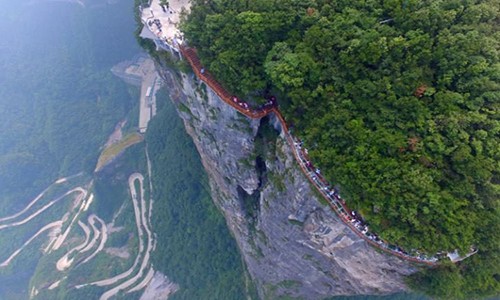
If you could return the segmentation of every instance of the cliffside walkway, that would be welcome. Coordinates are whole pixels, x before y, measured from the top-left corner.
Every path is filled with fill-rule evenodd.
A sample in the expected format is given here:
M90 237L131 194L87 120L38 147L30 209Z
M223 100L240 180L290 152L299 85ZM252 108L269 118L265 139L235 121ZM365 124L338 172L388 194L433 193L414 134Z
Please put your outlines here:
M326 201L332 209L349 228L361 238L374 247L382 251L412 262L434 266L438 264L438 259L435 257L430 257L423 255L411 255L400 248L381 239L375 234L368 231L368 227L345 205L345 201L338 196L330 187L326 181L312 165L307 155L307 150L303 149L299 140L291 135L286 122L275 102L268 103L262 107L257 109L251 108L246 102L239 99L224 89L221 85L208 71L204 69L196 53L196 49L188 47L180 47L180 52L186 59L191 66L197 77L204 82L227 104L231 106L243 115L253 119L258 119L270 114L274 114L280 122L287 141L292 150L293 154L303 173Z

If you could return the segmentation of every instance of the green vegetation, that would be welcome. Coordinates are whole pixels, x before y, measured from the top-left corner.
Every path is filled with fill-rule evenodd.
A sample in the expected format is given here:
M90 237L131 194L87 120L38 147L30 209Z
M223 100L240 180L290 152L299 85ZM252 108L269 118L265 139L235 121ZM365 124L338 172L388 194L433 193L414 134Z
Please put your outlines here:
M99 151L116 124L137 101L129 95L130 88L110 72L110 67L123 60L128 59L139 51L132 34L135 24L132 18L132 2L120 1L116 4L83 9L80 5L57 2L41 2L26 0L12 2L0 1L0 79L0 166L0 218L18 211L58 177L84 172L91 175L96 164ZM47 235L43 233L8 266L0 271L0 299L28 299L28 284L42 255L40 249ZM0 256L2 261L42 226L64 215L71 200L63 200L25 225L0 231ZM50 199L69 186L64 184L52 189L46 199ZM81 184L88 181L88 175L75 179ZM34 209L48 202L41 201ZM45 266L42 260L38 270Z
M109 69L115 64L131 56L138 51L131 33L118 36L116 32L133 31L134 21L122 16L132 15L130 3L115 4L113 8L85 10L77 5L66 5L59 3L28 4L26 0L1 4L0 33L4 42L0 48L0 66L2 70L0 96L0 188L2 192L0 213L12 212L23 206L26 201L59 176L69 175L83 171L93 172L98 155L98 149L103 144L117 122L123 117L134 101L129 95L127 85L113 76Z
M212 1L208 6L204 0L194 0L191 13L182 24L187 40L197 49L203 63L227 88L245 98L274 89L278 90L282 112L309 148L311 158L330 182L338 184L349 206L361 212L372 228L384 238L405 248L431 252L460 250L465 254L473 244L481 250L477 255L454 267L426 271L413 277L414 286L436 296L463 298L499 294L500 266L498 258L500 223L499 118L500 80L499 61L500 35L497 29L500 4L498 0L441 0L338 1L324 0L240 1Z
M35 272L30 281L30 286L39 287L38 299L98 299L109 287L87 286L77 290L73 286L111 277L127 270L132 266L139 248L133 207L128 185L128 176L136 171L146 175L146 162L143 142L130 147L111 164L95 174L93 191L95 199L93 204L88 211L81 216L82 222L87 223L87 217L91 214L96 214L107 224L111 223L114 217L114 228L123 228L109 235L105 247L115 247L120 248L126 246L130 255L127 259L121 258L108 254L104 251L100 252L95 258L84 264L79 265L88 254L76 255L74 263L69 271L61 272L55 269L56 263L64 254L75 246L81 243L84 237L82 232L78 225L72 229L67 239L68 243L55 252L45 254L41 258L36 254L37 261L32 261L36 268ZM41 287L46 287L64 277L57 289L49 290ZM25 252L38 251L38 247L31 247ZM126 299L137 299L140 297L132 297L128 294ZM149 192L149 184L144 187Z
M353 296L342 296L334 297L324 300L429 300L429 298L422 295L415 294L400 293L396 294L395 294L383 296L373 296L369 295Z
M158 234L158 244L152 256L153 265L168 276L174 282L180 285L180 290L172 296L172 299L245 299L245 271L235 241L231 236L223 217L212 202L208 192L207 179L195 148L190 138L185 132L172 104L163 92L163 96L158 98L159 109L156 117L151 121L146 136L146 140L153 168L152 178L153 182L154 211L152 223Z
M96 170L100 170L104 166L129 147L133 145L142 141L143 137L139 134L134 132L129 134L124 137L119 141L115 143L110 145L102 151L97 163Z
M144 39L139 36L143 27L141 19L141 13L138 8L140 5L144 7L148 7L150 0L134 0L135 5L136 9L134 11L135 20L137 25L134 34L139 45L153 58L158 62L160 62L162 66L168 68L174 72L178 79L180 79L180 75L179 71L186 73L192 71L190 65L184 60L179 60L177 56L172 56L170 52L164 51L157 51L155 43L150 39Z
M89 212L93 212L108 223L112 221L113 215L117 213L121 205L125 202L132 207L128 182L129 176L133 173L138 172L144 175L147 181L146 157L144 151L144 143L140 143L130 147L116 160L108 166L103 168L100 172L95 174L94 179L94 189L96 196L96 202L91 207ZM133 230L135 230L135 221L133 218L129 221L134 225ZM149 185L145 185L146 193L149 193ZM130 212L133 216L133 211Z

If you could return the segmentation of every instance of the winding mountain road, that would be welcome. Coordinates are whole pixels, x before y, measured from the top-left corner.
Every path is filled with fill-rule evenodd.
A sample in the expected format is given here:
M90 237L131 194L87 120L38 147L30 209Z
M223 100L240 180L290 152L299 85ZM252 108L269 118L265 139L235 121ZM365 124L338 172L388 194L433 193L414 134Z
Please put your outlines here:
M35 234L29 239L18 249L8 258L3 262L0 265L0 267L3 267L8 266L11 261L28 245L37 237L44 232L50 229L54 228L61 227L63 223L61 220L59 220L48 224L43 227Z
M88 218L88 222L92 228L93 236L89 243L82 249L81 248L80 253L84 253L92 249L97 242L97 241L100 237L101 233L99 229L95 225L95 221L91 214Z
M150 264L150 256L154 246L153 234L150 229L149 225L151 214L151 203L146 203L144 184L144 176L139 173L134 173L128 178L128 183L133 205L139 243L139 250L132 266L126 271L113 277L76 286L77 289L90 285L101 286L110 286L119 283L119 284L102 294L100 300L106 300L114 296L123 290L125 290L137 283L133 290L140 290L147 284L148 278L153 271L151 267L143 280L138 282L144 276L145 272ZM139 192L136 188L136 180L139 184ZM124 279L125 281L118 283Z
M17 217L24 213L41 199L52 186L66 182L68 180L78 176L82 174L81 173L70 176L61 178L60 178L55 181L34 198L25 208L17 213L14 214L6 217L0 218L0 222L6 221Z
M46 250L53 249L60 246L68 234L72 224L78 215L85 206L85 198L87 195L87 190L81 187L77 187L70 190L33 212L30 215L19 221L15 221L5 224L0 225L0 230L25 224L32 220L52 206L73 193L78 193L78 196L74 200L74 207L81 206L75 217L69 225L65 233L61 236L59 233L65 221L65 216L61 220L55 221L44 226L35 234L29 239L6 260L0 265L0 267L6 266L28 245L37 237L45 231L55 228L59 230L54 234L59 234L58 236L54 236ZM22 210L14 214L0 219L3 221L9 221L17 218L28 212L46 193L54 184L58 184L67 181L68 177L57 180L36 197Z
M101 238L98 246L94 252L88 257L84 260L83 260L81 264L87 263L88 262L104 249L104 246L108 238L107 227L104 221L95 215L93 213L89 218L89 222L92 222L91 225L94 226L96 220L97 221L99 222L101 226Z
M81 189L82 192L75 201L77 206L81 203L80 207L68 226L62 235L59 235L51 249L51 251L58 250L66 239L70 232L72 228L74 223L77 221L79 216L82 212L86 206L86 198L88 193L87 190L81 188L77 188L77 189Z
M0 230L11 227L22 225L28 222L37 216L42 213L53 205L57 203L62 199L71 194L77 192L84 195L87 193L85 189L79 187L71 190L67 192L61 196L51 201L24 219L23 220L7 224L0 225ZM34 203L33 201L22 211L14 215L4 218L4 220L9 220L17 217L21 215L27 211ZM39 200L40 198L37 197L35 202Z
M74 259L75 258L68 258L75 252L81 252L89 242L90 238L90 228L82 222L78 220L78 224L85 234L85 238L83 242L80 244L71 249L62 257L57 261L56 266L56 267L59 271L63 271L69 267L72 263Z

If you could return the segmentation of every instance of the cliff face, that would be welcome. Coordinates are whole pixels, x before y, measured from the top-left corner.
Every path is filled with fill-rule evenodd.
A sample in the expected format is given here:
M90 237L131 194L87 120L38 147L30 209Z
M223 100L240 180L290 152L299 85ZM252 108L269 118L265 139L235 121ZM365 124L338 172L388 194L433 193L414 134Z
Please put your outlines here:
M405 291L403 277L415 271L408 263L395 257L380 253L354 234L335 214L330 208L320 202L319 198L295 162L290 148L280 133L279 123L272 116L259 120L251 120L238 113L190 74L178 76L165 67L159 67L159 71L164 79L180 116L183 120L187 131L192 137L201 156L203 164L209 176L213 200L226 217L227 223L236 239L248 269L256 284L261 298L272 299L286 295L311 299L321 299L333 295L384 294Z

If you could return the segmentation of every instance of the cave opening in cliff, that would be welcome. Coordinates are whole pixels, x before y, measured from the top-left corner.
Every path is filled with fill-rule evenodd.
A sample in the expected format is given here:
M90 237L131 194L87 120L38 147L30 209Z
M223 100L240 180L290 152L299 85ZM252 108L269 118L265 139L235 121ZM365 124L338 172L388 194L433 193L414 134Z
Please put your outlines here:
M255 137L255 148L256 156L258 157L260 156L264 161L273 157L276 151L276 142L279 135L279 131L274 128L270 121L270 117L265 115L260 121L259 127L257 133Z
M267 171L266 160L273 159L276 151L276 141L279 133L271 124L269 116L264 116L260 121L259 127L255 139L255 149L256 159L255 161L256 171L259 177L259 184L258 188L261 189L267 182Z
M266 183L267 181L267 169L265 161L262 157L260 155L256 157L256 162L255 160L256 166L256 171L258 175L259 179L258 189L260 190Z
M241 202L242 207L246 214L246 216L251 222L249 223L253 224L256 222L258 215L260 211L260 192L258 189L253 191L250 195L245 189L238 185L237 189L238 195Z

